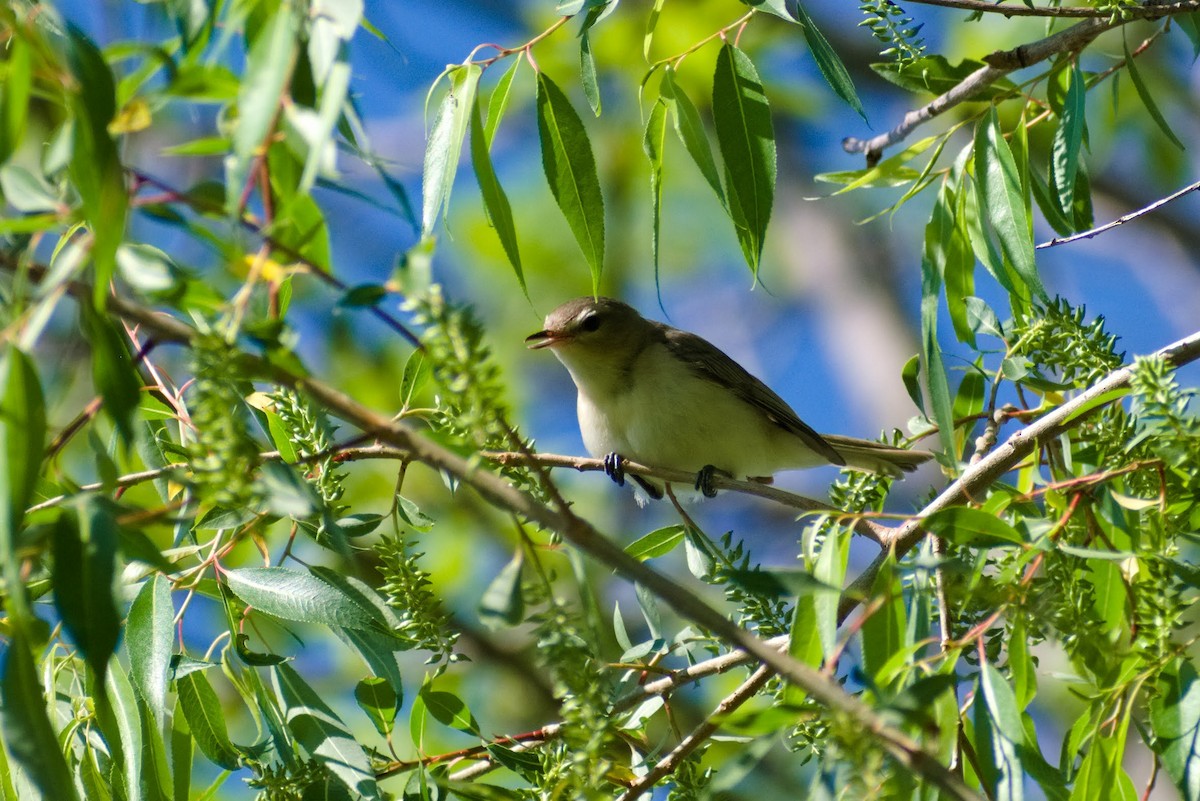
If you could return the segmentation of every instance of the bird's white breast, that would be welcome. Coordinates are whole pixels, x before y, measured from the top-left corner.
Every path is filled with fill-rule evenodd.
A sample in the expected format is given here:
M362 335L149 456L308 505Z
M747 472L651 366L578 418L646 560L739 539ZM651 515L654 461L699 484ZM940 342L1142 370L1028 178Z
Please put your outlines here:
M729 389L697 375L664 346L656 344L641 351L631 364L599 374L591 364L586 380L582 381L568 358L563 359L579 389L578 416L585 447L597 458L613 452L643 464L694 472L710 464L737 477L768 476L781 469L816 465L826 461L808 450L798 438L770 422L762 410L747 403Z

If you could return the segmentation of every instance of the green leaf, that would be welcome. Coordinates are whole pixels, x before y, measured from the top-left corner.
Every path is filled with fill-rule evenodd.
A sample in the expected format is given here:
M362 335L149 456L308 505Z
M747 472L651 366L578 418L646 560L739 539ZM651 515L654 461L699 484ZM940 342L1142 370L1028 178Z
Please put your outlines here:
M451 68L448 73L450 87L439 107L429 134L424 157L422 218L422 235L430 235L440 215L445 218L454 181L474 102L475 95L482 70L478 65L468 64Z
M356 599L313 574L280 567L245 568L223 571L230 589L243 601L259 610L286 620L388 632L389 627L378 611L367 607L364 602Z
M490 152L493 143L495 134L507 108L512 84L518 68L522 60L522 56L519 53L510 66L500 78L489 99L487 119L484 127L485 139L487 148Z
M921 391L920 378L920 354L914 354L903 366L901 375L902 381L910 398L923 415L925 414L924 399Z
M643 561L665 555L676 548L684 540L685 528L682 524L673 524L655 530L643 536L625 547L625 552L634 558Z
M399 395L404 409L411 408L416 394L428 381L431 374L431 368L422 351L415 350L407 359L402 372Z
M723 207L727 209L727 203L719 172L708 137L697 109L690 99L676 83L674 66L667 66L664 71L660 87L660 96L668 105L671 111L674 128L678 137Z
M129 610L125 639L125 644L129 657L131 679L154 716L158 728L162 728L166 718L167 708L167 690L170 677L174 635L174 608L171 600L169 580L156 573L144 583Z
M950 200L956 210L952 221L942 221L951 228L940 252L944 261L940 266L944 280L946 301L953 328L958 339L972 347L976 347L974 331L970 324L966 300L975 294L974 272L976 263L963 218L966 191L959 189Z
M143 719L131 684L119 661L113 661L104 684L105 693L97 696L97 716L102 722L101 726L112 748L114 739L120 744L113 748L115 757L120 756L119 760L130 801L154 801L162 795L158 787L148 781L153 774L147 768L146 759L152 757L149 746L144 740Z
M36 368L28 356L16 347L8 346L0 363L0 559L7 589L6 608L20 627L32 621L19 568L21 561L16 555L17 533L32 498L42 464L46 431L45 402Z
M104 505L95 502L82 506L77 513L65 512L58 517L52 532L54 563L53 573L55 606L68 633L101 683L118 642L121 626L121 617L114 598L115 556L118 540L116 523Z
M921 271L922 277L921 326L923 370L932 413L932 421L938 426L940 442L946 459L951 463L957 458L954 439L954 422L947 378L937 334L938 303L943 283L943 271L946 258L945 244L956 235L957 226L954 217L956 185L961 173L956 169L945 180L940 190L929 222L926 226Z
M34 174L24 167L13 163L9 163L0 168L0 190L4 198L14 209L25 214L57 212L62 202L55 191L42 176Z
M975 719L977 732L986 732L988 741L977 746L985 760L985 773L990 773L991 798L1020 801L1024 798L1023 787L1025 772L1019 754L1019 747L1024 741L1024 731L1019 711L1011 688L996 669L984 660L980 667L979 688L984 702L976 707Z
M246 60L245 79L240 88L237 105L238 117L232 136L232 157L227 160L226 189L226 208L230 213L237 211L251 168L273 127L300 49L299 35L300 23L297 7L289 3L280 3L259 30L250 45Z
M984 62L967 58L952 65L944 56L934 54L904 63L892 62L870 64L871 69L886 80L906 90L919 93L924 92L940 95L957 86L971 74L987 66ZM1017 87L1008 78L1000 78L972 97L973 100L989 100L1014 93Z
M1176 661L1159 675L1159 692L1150 703L1150 720L1156 739L1155 750L1160 756L1163 766L1183 798L1192 801L1200 798L1200 683L1195 666L1184 658Z
M1025 540L1019 532L1007 523L990 513L969 507L949 507L924 518L921 527L933 534L956 544L971 547L991 548L1025 544Z
M523 564L523 552L519 549L485 590L479 604L479 611L481 619L484 623L493 626L507 625L514 626L522 622L525 610L524 596L521 588Z
M878 599L881 603L863 623L861 636L863 665L865 672L870 676L878 678L881 670L893 656L911 644L906 642L906 615L901 580L896 571L894 558L889 555L876 577L871 593L872 604Z
M602 105L597 76L596 66L589 36L586 29L580 36L580 57L581 81L586 98L595 115L599 117L601 113Z
M340 719L322 700L315 690L304 681L287 663L272 667L272 675L277 693L283 704L288 727L304 750L315 760L323 765L353 794L366 799L381 799L381 794L368 758L362 747Z
M83 313L84 330L92 349L92 379L103 400L104 409L113 420L125 444L132 447L134 443L134 423L141 398L141 381L126 343L127 339L118 329L115 322L105 314L97 313L89 307Z
M776 176L776 150L770 110L760 77L748 56L733 45L725 44L718 55L713 85L713 116L720 150L725 166L730 210L746 260L753 274L757 277L773 202Z
M173 259L161 250L150 245L138 243L124 243L118 249L116 255L117 265L122 277L139 291L146 293L165 293L176 289L180 283L179 270Z
M388 292L387 288L379 284L359 284L345 291L337 302L338 307L351 308L372 307L376 305L387 296Z
M427 683L421 688L420 695L426 707L435 720L449 727L478 736L480 733L478 725L466 704L462 699L450 692L432 690Z
M0 97L0 163L5 163L19 146L24 138L29 109L29 102L33 86L33 68L32 49L21 35L10 36L7 46L7 71L3 93Z
M473 166L488 219L496 232L506 256L513 268L523 292L528 293L522 266L513 216L508 198L496 176L489 152L489 144L481 118L478 98L476 98L472 112L470 148Z
M262 464L255 485L262 493L266 508L275 515L300 520L308 519L317 512L320 507L321 501L315 490L292 466L276 461L268 461Z
M1060 113L1060 119L1053 138L1051 158L1053 184L1057 189L1058 207L1066 218L1072 215L1076 179L1086 123L1086 84L1077 60L1070 72L1070 81Z
M1128 41L1122 36L1126 69L1138 95L1142 103L1153 120L1169 141L1182 151L1186 149L1169 125L1148 90L1136 64L1136 60L1132 55L1128 47Z
M975 137L975 176L980 205L999 240L1001 251L1033 294L1048 303L1048 298L1037 272L1031 226L1025 203L1019 168L1012 151L1003 136L995 107L991 107L978 124Z
M37 666L31 656L30 645L20 628L14 630L3 655L3 669L0 674L0 729L3 733L4 748L45 799L73 801L78 798L71 775L53 727L48 717Z
M68 61L79 92L72 96L71 102L76 118L71 139L70 175L81 200L85 219L93 236L92 255L96 268L92 305L98 310L103 309L109 282L116 270L116 253L124 235L128 205L128 194L117 148L107 128L116 113L115 87L111 70L94 43L76 27L68 24Z
M552 193L588 263L591 274L593 293L597 293L604 262L605 240L604 204L591 145L581 119L559 87L543 71L537 74L537 115L543 167Z
M663 187L663 162L666 128L666 117L667 103L660 98L653 106L648 117L643 139L643 149L649 161L652 205L651 248L656 287L658 286L660 265L660 239Z
M793 7L795 17L802 27L804 37L820 71L831 88L855 111L866 121L866 115L849 73L845 66L826 38L816 26L800 2L796 2Z
M380 735L387 737L392 730L394 722L400 703L400 698L385 679L375 677L361 680L356 684L354 695L358 705L371 721Z
M215 764L228 770L237 770L240 762L240 754L230 740L227 732L224 713L219 700L204 672L192 672L176 679L176 690L181 708L196 744L205 757Z

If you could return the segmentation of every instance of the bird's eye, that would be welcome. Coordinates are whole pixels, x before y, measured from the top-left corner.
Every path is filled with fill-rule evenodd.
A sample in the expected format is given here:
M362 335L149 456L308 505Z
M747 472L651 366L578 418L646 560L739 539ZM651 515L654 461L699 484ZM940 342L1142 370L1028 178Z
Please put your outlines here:
M586 332L593 332L599 329L601 322L601 316L597 314L591 314L580 321L580 329Z

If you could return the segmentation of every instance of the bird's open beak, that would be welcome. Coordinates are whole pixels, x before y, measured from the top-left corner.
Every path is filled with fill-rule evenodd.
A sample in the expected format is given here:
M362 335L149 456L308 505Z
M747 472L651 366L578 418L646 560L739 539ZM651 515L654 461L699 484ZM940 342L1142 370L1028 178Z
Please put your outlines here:
M538 349L551 346L567 338L557 334L549 330L543 330L528 336L525 340L528 349Z

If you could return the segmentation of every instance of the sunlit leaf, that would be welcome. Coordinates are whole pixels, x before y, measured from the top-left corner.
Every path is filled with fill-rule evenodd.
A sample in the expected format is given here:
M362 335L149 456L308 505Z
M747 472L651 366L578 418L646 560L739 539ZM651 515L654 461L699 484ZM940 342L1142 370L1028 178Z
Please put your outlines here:
M590 142L581 119L559 87L542 71L537 75L537 114L543 167L552 193L585 257L591 273L593 292L597 293L604 262L605 240L604 204Z
M237 769L240 761L239 753L230 741L221 704L204 672L192 672L177 679L175 685L181 708L196 744L207 758L216 765L231 770Z
M516 274L520 287L527 293L513 216L507 196L497 178L488 149L487 135L480 117L479 101L477 97L472 112L470 147L474 171L480 188L486 214L498 237L505 253Z
M475 95L482 70L478 65L468 64L454 67L447 73L450 87L442 101L430 129L424 157L422 218L422 235L431 234L439 216L445 217L472 111Z

